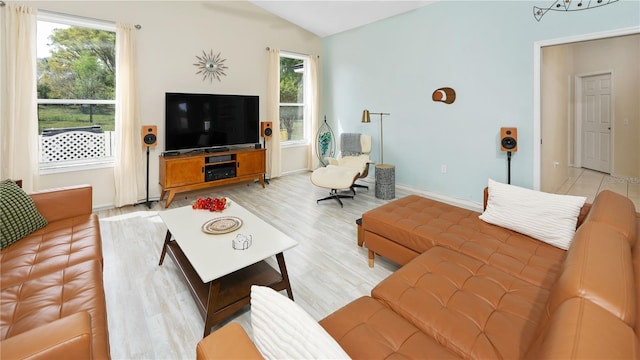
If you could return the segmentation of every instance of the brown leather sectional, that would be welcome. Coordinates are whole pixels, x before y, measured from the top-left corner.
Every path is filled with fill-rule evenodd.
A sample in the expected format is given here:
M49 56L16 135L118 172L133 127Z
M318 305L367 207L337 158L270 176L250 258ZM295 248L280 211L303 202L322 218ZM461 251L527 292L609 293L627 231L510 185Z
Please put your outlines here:
M31 195L39 212L48 220L48 225L0 251L0 359L32 358L71 359L106 359L110 358L103 278L101 238L98 217L92 213L92 188L87 185L39 192Z
M488 224L477 218L479 213L416 196L398 199L364 214L362 222L363 243L374 253L386 257L404 265L373 289L371 295L356 299L319 322L352 358L476 358L615 358L640 359L639 335L640 331L640 248L637 244L640 231L640 215L628 199L607 190L599 194L592 205L585 205L570 249L565 251L504 228ZM222 345L241 335L242 327L235 326L230 330L216 332L201 341L198 347L198 358L225 358L231 354Z

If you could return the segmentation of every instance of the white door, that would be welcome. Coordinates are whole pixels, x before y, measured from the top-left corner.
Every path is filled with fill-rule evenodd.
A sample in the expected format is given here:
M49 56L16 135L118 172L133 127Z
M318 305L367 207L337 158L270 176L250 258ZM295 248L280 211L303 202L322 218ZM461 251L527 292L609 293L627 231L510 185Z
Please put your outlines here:
M611 74L606 74L586 77L582 79L582 167L606 173L610 173L611 149Z

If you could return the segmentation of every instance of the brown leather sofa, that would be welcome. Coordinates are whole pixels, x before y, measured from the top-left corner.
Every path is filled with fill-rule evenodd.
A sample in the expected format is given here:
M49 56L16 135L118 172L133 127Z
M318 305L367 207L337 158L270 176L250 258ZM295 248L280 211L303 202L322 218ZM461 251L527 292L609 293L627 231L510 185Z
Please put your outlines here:
M47 219L48 225L0 251L0 359L40 358L53 359L110 359L104 289L102 277L102 247L98 217L92 213L92 188L87 185L38 192L31 195L39 212Z
M356 299L319 322L352 358L508 358L615 358L640 359L640 283L640 247L637 243L640 232L640 215L628 199L609 191L598 194L593 204L584 206L576 234L569 250L565 251L504 228L488 224L477 218L479 213L416 196L399 199L364 214L362 221L363 242L373 252L404 265L373 289L371 295ZM198 344L198 358L226 358L234 355L226 345L233 339L243 336L241 326L233 325L213 333Z

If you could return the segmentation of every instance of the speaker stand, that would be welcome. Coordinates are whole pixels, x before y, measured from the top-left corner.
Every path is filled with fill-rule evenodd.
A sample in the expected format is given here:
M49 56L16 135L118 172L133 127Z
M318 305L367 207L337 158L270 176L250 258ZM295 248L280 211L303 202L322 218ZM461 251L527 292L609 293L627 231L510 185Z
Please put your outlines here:
M507 164L508 176L507 183L510 184L511 176L511 156L512 152L510 151L508 151L507 154Z
M146 145L146 201L145 203L150 210L151 207L151 203L149 200L149 165L150 147Z
M269 180L266 176L266 171L264 175L263 174L263 178L264 182L268 185L269 184ZM267 150L266 145L266 137L263 137L263 147L265 150L265 155Z

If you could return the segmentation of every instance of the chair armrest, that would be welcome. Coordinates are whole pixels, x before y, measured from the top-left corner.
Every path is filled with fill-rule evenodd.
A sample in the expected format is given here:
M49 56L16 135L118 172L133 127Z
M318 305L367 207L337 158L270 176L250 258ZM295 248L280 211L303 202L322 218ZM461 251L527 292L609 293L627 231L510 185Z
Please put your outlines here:
M371 161L367 161L364 166L364 168L362 172L360 173L359 178L364 178L368 177L369 169L371 164L373 164L375 163Z
M229 323L198 342L196 351L197 360L214 359L264 359L241 325L237 323Z
M89 185L80 185L78 186L66 187L46 190L37 192L30 194L36 205L38 211L50 222L82 215L87 215L92 213L92 187Z
M90 359L92 355L92 340L90 316L88 312L81 312L63 318L3 340L0 343L0 358L5 359L43 358L52 359Z

